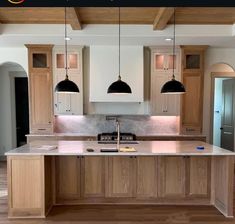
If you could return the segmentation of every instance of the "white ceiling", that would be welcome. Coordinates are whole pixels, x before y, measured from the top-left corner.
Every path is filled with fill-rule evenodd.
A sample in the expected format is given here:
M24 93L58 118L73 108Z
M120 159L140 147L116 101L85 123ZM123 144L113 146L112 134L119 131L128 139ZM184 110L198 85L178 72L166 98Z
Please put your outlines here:
M17 24L0 24L0 47L21 47L25 44L47 44L64 45L64 25L55 25L35 24L31 25ZM176 45L207 45L215 47L230 47L235 48L235 25L176 25ZM172 42L165 41L165 38L173 37L173 26L171 25L162 31L154 31L151 25L121 25L121 44L126 45L142 45L146 46L161 45L172 45ZM73 39L68 43L71 45L113 45L118 44L118 25L87 25L81 30L72 30L68 25L68 35Z

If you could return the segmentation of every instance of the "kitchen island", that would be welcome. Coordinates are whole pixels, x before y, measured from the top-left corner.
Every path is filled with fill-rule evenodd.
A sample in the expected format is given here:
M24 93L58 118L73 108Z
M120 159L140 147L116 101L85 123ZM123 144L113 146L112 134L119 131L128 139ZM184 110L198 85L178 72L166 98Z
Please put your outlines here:
M9 212L9 218L39 218L46 217L52 207L58 205L95 204L154 204L159 205L163 204L180 205L213 205L226 217L233 217L233 199L234 157L235 153L200 141L142 141L134 145L128 145L135 148L137 152L128 152L106 153L100 152L100 148L114 148L116 145L99 144L95 141L55 141L47 142L36 141L7 152L8 174ZM58 147L56 149L48 150L42 148L44 144ZM94 152L87 152L87 148L92 148ZM197 146L203 146L205 149L197 149Z

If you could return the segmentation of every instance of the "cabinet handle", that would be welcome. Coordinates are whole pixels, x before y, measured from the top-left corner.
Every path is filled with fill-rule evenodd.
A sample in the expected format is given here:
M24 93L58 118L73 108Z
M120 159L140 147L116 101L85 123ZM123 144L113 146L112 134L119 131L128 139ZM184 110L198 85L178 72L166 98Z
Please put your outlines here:
M47 122L50 124L51 124L51 121Z
M43 128L39 129L41 128L38 129L36 130L43 131L47 129L41 129Z

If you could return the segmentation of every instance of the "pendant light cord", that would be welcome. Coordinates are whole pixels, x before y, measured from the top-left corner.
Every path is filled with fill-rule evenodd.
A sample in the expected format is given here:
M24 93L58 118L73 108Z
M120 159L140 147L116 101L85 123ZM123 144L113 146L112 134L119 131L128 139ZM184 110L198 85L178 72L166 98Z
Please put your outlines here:
M65 40L65 65L66 75L66 79L68 79L68 60L67 56L68 58L67 47L68 49L67 44L67 9L65 6L65 11L64 16L65 16L64 20L65 30L65 38L64 36Z
M174 6L174 10L173 17L174 21L173 36L173 73L172 78L174 81L175 77L174 71L175 65L175 35L176 37L175 32L175 8Z
M120 35L121 31L120 27L121 29L120 25L121 21L120 20L120 6L119 9L119 19L118 17L119 25L119 74L118 79L121 80L120 70L120 66L121 62L120 59L121 55L120 48L120 37L121 39Z

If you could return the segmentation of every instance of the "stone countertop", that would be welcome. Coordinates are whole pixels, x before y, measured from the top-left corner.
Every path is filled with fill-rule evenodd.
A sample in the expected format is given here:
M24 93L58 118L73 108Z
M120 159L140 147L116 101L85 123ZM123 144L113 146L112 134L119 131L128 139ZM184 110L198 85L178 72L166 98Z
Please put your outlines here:
M74 137L92 137L96 138L97 136L97 135L95 136L83 135L75 133L54 133L50 134L29 134L25 136L34 136L41 137L39 136L46 137L50 137L57 136L62 137L66 136L65 137L69 136ZM189 135L183 134L166 134L168 133L164 134L164 133L162 134L150 135L146 135L136 136L139 137L206 137L206 135L200 134Z
M121 147L129 146L130 147L134 147L138 152L123 152L111 153L113 152L106 153L100 152L100 148L115 148L117 144L98 144L97 141L36 141L12 150L5 153L5 155L10 156L24 155L25 156L41 155L56 156L70 155L83 156L205 156L216 156L231 155L235 155L235 152L233 152L199 141L139 141L139 144L121 144ZM44 145L53 145L57 146L57 149L50 150L46 150L38 149ZM197 150L196 147L198 146L203 146L206 148L203 150ZM94 149L94 152L87 152L86 149L90 148Z

